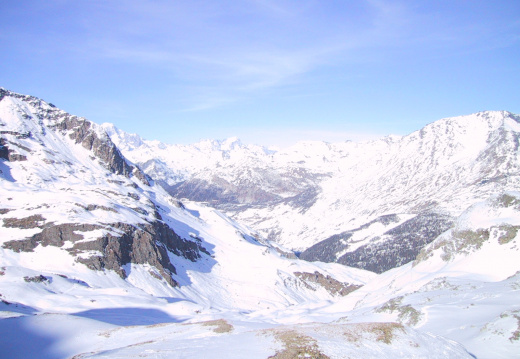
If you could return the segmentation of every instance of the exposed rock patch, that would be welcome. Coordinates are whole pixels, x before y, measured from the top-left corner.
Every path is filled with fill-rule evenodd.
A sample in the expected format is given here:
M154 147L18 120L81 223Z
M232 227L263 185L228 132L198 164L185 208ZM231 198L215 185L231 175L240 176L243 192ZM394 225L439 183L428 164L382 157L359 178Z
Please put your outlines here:
M141 264L148 264L154 266L168 283L173 286L179 285L171 276L177 272L170 260L169 253L195 261L201 257L201 252L210 254L201 244L180 238L172 229L162 222L156 221L138 227L124 223L117 223L109 225L71 224L47 225L41 232L23 240L15 240L4 243L3 247L18 252L24 251L29 252L34 250L38 245L63 247L66 241L73 242L73 246L67 249L70 253L76 256L76 260L94 270L112 270L119 274L122 278L126 278L127 274L122 267L128 263ZM89 241L81 241L85 236L80 232L89 232L98 229L103 229L108 231L99 238ZM90 253L96 254L88 256L81 255Z
M82 208L87 211L102 210L115 213L118 213L114 208L100 205L92 204L90 204L86 206L79 204L76 203L76 205Z
M42 275L37 275L39 276L35 276L31 277L27 276L24 277L24 281L29 283L33 282L34 283L45 283L50 282L50 279Z
M362 339L362 335L365 333L370 333L376 335L376 341L382 342L389 345L391 344L397 332L405 332L403 325L398 323L390 322L384 322L380 323L359 323L345 328L345 332L344 334L348 341L352 342L356 342Z
M295 272L294 275L305 283L307 287L311 289L316 290L315 286L318 285L324 288L332 295L336 295L345 296L358 289L362 287L362 285L358 285L346 283L341 282L337 280L329 275L326 276L316 270L314 273L302 272Z
M201 324L204 326L210 326L214 327L213 330L216 333L220 333L218 334L224 333L228 333L233 331L234 327L225 320L223 319L217 319L219 320L215 320L204 322Z
M397 312L399 322L410 326L414 326L418 324L422 316L422 313L414 308L410 304L402 305L403 297L397 297L391 299L387 302L375 310L379 313L383 312L392 313Z
M3 226L7 228L16 228L25 229L38 228L42 228L44 223L46 219L38 214L36 215L32 215L28 217L22 218L3 218Z
M17 153L12 149L8 146L8 141L2 138L0 138L0 158L11 162L21 161L25 161L27 160L27 156ZM10 131L0 131L1 132L5 133L6 132L12 132Z
M283 344L284 348L276 353L275 355L267 357L270 359L282 359L305 358L326 359L330 359L330 357L324 354L319 348L315 339L295 330L285 329L274 329L269 331L264 332L264 334L273 334L275 338Z

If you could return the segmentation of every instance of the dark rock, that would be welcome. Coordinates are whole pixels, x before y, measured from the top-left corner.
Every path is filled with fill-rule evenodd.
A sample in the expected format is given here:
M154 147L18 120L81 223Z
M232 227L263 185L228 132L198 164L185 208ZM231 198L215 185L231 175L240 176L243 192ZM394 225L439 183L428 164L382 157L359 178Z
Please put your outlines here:
M128 197L132 198L136 200L140 200L140 196L134 193L129 192L128 195Z
M90 204L86 206L76 203L76 205L82 208L87 211L91 211L98 210L98 209L110 212L117 213L119 213L114 208L110 207L102 206L103 205Z
M62 247L65 241L70 241L74 242L85 238L80 234L74 232L79 231L85 232L103 228L104 226L87 224L67 224L53 225L52 223L46 225L41 232L23 240L14 240L3 243L3 248L9 249L18 252L31 252L40 244L43 246L53 245L52 246Z
M314 273L302 272L295 272L294 275L301 280L311 289L315 290L312 284L315 284L320 286L327 290L331 295L336 295L345 296L358 289L362 287L362 285L351 284L349 283L344 283L337 280L329 275L326 276L316 270Z
M172 273L176 274L176 270L170 260L168 252L184 257L195 262L200 256L200 251L208 253L203 247L196 243L182 239L170 228L162 222L154 222L138 228L128 224L118 223L111 227L124 233L119 237L114 236L109 233L95 241L76 243L71 251L98 250L104 256L95 256L85 259L81 258L77 259L92 269L100 270L104 268L115 270L123 279L127 275L121 267L127 263L144 264L149 264L157 268L163 277L172 286L179 285L171 277Z
M78 256L76 260L94 270L113 270L125 279L127 275L122 266L130 263L139 264L149 264L157 268L165 280L172 286L178 286L177 282L172 278L172 274L176 274L176 270L170 259L169 253L194 261L202 257L200 252L211 255L201 244L180 238L169 226L162 222L158 221L138 226L123 223L117 223L105 226L88 224L64 224L56 225L50 224L44 227L42 231L27 239L4 242L3 247L18 252L24 251L29 252L34 250L38 245L62 247L67 240L73 242L72 248L67 250L73 255L77 255L87 251L97 251L100 255L93 255L86 258ZM82 242L84 236L77 232L89 232L98 229L105 229L121 233L118 237L109 232L101 237L92 241Z
M4 138L0 138L0 158L11 162L20 161L27 161L27 156L23 155L17 153L12 149L8 146L8 142ZM2 133L10 133L13 131L0 131ZM22 147L24 146L19 146Z
M46 219L38 214L36 215L32 215L28 217L17 219L19 218L3 218L3 226L7 228L16 228L25 229L38 228L42 228L44 223Z
M6 140L4 138L0 138L0 158L5 160L9 160L9 148L8 148Z
M11 162L22 161L26 161L27 159L28 158L24 155L19 154L9 151L9 153L8 160Z
M442 233L449 229L453 224L453 218L444 214L426 212L421 214L389 230L382 235L386 238L382 241L378 241L378 237L367 240L367 244L363 245L352 251L348 252L349 239L356 231L366 228L376 222L380 222L386 225L400 221L396 215L383 216L357 229L336 235L314 245L300 254L300 259L311 261L335 262L349 266L381 273L413 261L422 249ZM337 258L338 253L345 252L341 257Z
M30 277L26 276L24 278L25 282L31 283L29 282L38 283L45 283L50 282L50 279L42 275L39 275L37 276Z

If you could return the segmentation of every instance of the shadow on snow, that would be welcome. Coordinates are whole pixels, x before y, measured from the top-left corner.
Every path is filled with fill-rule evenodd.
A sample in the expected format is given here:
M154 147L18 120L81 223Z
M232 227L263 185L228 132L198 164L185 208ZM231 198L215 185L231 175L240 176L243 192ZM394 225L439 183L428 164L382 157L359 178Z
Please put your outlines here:
M119 326L151 325L163 323L177 323L181 321L165 312L156 309L142 308L131 308L110 308L92 309L80 312L74 313L72 315L96 320L102 322Z

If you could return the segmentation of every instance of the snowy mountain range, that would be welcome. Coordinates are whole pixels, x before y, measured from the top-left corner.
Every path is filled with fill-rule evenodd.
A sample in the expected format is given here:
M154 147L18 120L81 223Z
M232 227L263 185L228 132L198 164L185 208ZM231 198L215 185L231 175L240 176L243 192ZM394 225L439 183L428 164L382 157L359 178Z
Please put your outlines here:
M518 145L520 132L520 117L504 111L496 111L440 120L404 137L391 136L380 140L361 143L346 142L342 143L303 142L284 150L275 151L258 146L244 145L236 138L220 141L205 141L189 146L170 145L140 139L137 135L129 135L109 125L103 126L111 138L121 149L123 153L175 197L206 202L223 211L232 218L256 230L263 236L289 249L302 252L302 259L332 261L380 273L413 260L421 248L451 226L453 219L469 206L505 189L520 190Z
M0 352L11 358L225 357L230 358L336 358L361 357L514 358L520 350L520 236L520 194L518 186L518 116L505 112L489 112L438 121L411 135L363 143L301 143L284 151L243 144L238 140L206 141L190 146L168 145L127 134L109 124L98 125L37 98L0 89ZM286 248L302 252L299 260Z

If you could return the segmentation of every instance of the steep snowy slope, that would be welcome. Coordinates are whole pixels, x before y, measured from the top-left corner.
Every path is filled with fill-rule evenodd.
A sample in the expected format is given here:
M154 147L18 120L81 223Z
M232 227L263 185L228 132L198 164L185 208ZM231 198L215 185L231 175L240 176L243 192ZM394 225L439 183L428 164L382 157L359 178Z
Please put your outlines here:
M450 226L454 218L470 205L500 191L520 189L519 173L520 159L518 152L520 117L504 111L489 112L439 120L405 137L393 136L365 143L342 143L302 142L286 150L272 151L256 146L245 146L235 139L223 141L206 141L190 146L177 146L142 140L105 124L115 143L126 143L123 152L177 197L203 201L223 210L234 219L251 227L266 237L294 250L306 251L302 256L310 260L334 261L361 268L381 272L408 262L418 254L421 248ZM399 218L383 228L359 231L380 218ZM346 239L356 231L356 236ZM377 252L377 261L372 255Z
M517 358L520 352L520 254L520 192L509 192L473 205L457 218L454 227L440 236L423 250L414 262L384 273L350 296L321 311L321 315L327 312L334 317L343 312L345 317L339 322L346 323L372 321L395 321L461 342L473 354L480 358Z
M56 274L105 288L106 284L96 284L98 275L91 272L98 271L110 277L113 273L149 294L190 299L203 306L249 310L297 303L310 300L327 300L347 293L363 284L372 274L335 265L315 265L296 260L288 260L275 248L254 238L254 233L228 219L217 211L194 203L184 205L148 180L140 171L126 160L100 127L84 119L72 116L38 99L1 90L0 118L3 158L0 162L2 203L0 210L1 228L1 263L8 278L13 266L18 277L25 269L42 273L51 288ZM11 297L2 291L7 301L15 301L35 308L39 306L15 295ZM62 291L58 288L52 290L51 298ZM20 286L32 285L21 281Z

